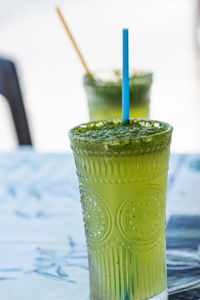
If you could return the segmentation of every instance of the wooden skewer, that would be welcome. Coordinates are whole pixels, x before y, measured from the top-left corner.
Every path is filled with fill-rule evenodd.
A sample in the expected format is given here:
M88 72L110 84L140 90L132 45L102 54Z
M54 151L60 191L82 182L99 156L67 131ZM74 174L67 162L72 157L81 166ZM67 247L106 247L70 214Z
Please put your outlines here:
M88 68L84 59L79 49L69 28L62 14L60 9L57 7L56 6L56 10L60 18L61 22L62 22L67 33L77 53L86 72L87 76L92 77L92 75Z

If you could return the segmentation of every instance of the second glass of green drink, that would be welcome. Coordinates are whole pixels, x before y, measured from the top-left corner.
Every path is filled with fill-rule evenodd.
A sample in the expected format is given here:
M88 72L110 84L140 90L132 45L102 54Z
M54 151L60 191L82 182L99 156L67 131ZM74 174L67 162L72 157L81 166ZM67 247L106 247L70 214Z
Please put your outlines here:
M122 87L122 75L120 70L114 70L116 71L96 72L94 73L92 78L86 75L85 74L83 82L85 88L88 101L89 112L90 120L96 120L116 118L121 118L121 109ZM130 72L129 80L130 86L130 117L143 118L149 118L150 93L152 82L153 75L149 72Z
M69 134L78 176L88 252L90 283L90 300L141 300L146 299L167 300L166 268L165 263L165 214L168 162L169 158L172 127L167 123L151 120L132 119L124 125L120 119L97 121L83 124L72 129Z

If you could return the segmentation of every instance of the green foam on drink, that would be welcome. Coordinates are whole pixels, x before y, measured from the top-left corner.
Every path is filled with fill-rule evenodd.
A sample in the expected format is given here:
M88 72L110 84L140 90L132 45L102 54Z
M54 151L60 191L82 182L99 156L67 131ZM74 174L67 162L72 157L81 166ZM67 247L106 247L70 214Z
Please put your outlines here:
M171 137L172 128L169 124L155 120L141 119L131 119L126 123L124 124L121 119L113 119L111 120L107 120L90 122L86 124L82 124L78 126L73 128L70 132L70 137L72 138L74 147L77 146L83 150L90 151L96 151L104 153L104 155L109 155L109 151L113 151L114 150L119 152L124 151L129 151L130 155L132 151L140 153L148 151L154 151L155 146L156 148L165 146L170 143Z

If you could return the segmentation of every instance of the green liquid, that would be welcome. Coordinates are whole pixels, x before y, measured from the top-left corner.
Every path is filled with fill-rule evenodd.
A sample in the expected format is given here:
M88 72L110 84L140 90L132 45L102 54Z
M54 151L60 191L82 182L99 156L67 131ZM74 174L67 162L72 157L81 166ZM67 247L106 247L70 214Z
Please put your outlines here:
M88 101L90 120L98 120L116 118L121 118L121 102L122 88L121 71L111 71L113 72L103 74L107 76L104 78L102 74L95 73L93 78L84 77L84 85L86 92ZM130 117L141 118L149 118L149 113L150 91L152 80L152 73L138 72L136 73L131 73L129 81L130 83Z
M123 125L120 120L107 121L90 123L76 127L70 131L70 137L79 179L82 207L88 251L90 278L90 299L95 300L134 300L149 299L161 294L163 295L158 299L167 300L166 285L165 254L165 206L168 160L169 156L169 147L172 129L168 124L156 121L136 120L132 119L128 125Z
M104 119L121 118L122 116L122 110L120 106L118 108L116 107L108 107L104 106L100 108L95 108L97 107L94 106L90 107L90 120L100 120ZM144 105L133 107L130 110L130 117L141 118L147 118L149 115L149 106L148 104L144 104Z

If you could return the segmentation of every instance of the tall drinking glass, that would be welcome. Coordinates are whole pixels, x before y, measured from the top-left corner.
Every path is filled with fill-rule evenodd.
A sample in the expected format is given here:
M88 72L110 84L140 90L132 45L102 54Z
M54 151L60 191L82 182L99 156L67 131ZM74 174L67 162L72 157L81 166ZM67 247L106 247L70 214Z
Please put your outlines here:
M170 152L170 147L172 128L169 124L163 122L151 120L131 119L128 124L122 124L122 120L117 119L86 123L71 129L69 135L74 156L79 183L83 215L88 252L90 284L90 300L140 300L144 299L167 300L167 293L165 257L165 213L168 163Z
M116 118L121 118L121 105L122 83L121 85L122 78L121 71L108 71L106 72L97 72L93 74L93 78L89 77L85 75L83 81L88 101L90 120L96 120ZM149 116L150 93L152 81L152 73L148 72L131 72L129 80L130 98L130 117L143 118L148 118Z

